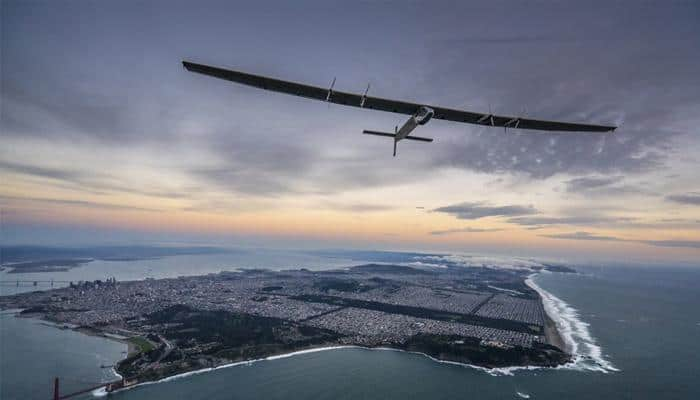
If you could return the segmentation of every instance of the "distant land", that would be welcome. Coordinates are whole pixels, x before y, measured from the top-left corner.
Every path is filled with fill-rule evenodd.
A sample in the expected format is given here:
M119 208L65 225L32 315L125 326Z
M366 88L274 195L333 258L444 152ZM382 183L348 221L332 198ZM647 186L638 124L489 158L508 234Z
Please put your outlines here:
M129 261L161 258L167 256L209 254L225 252L230 250L214 247L205 246L201 247L139 246L112 246L78 247L15 246L0 247L0 261L3 269L10 269L9 273L63 272L90 262L94 260L115 261Z
M490 267L458 267L449 263L440 268L378 263L360 265L351 268L313 272L305 269L280 271L250 270L178 278L121 282L114 280L77 283L65 288L0 297L0 309L23 309L22 315L39 317L67 327L128 342L131 349L129 356L117 365L115 370L126 379L111 385L111 391L127 385L156 380L186 372L309 349L338 346L383 347L422 353L437 359L491 368L518 366L557 366L571 361L554 324L544 310L539 294L524 282L529 275L542 269L569 272L574 270L557 265L516 269L502 269Z

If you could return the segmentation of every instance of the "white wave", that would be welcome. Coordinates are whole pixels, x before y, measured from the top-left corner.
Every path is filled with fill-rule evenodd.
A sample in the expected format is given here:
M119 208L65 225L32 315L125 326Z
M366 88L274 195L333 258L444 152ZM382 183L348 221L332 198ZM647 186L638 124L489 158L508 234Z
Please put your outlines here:
M564 341L568 351L573 355L573 361L557 368L597 371L605 373L619 371L612 363L603 357L602 349L596 342L589 329L589 324L581 320L578 311L562 300L538 286L532 279L534 273L527 278L525 283L540 294L546 314L555 322L558 331Z
M445 269L447 268L447 265L443 264L428 263L420 261L414 261L406 264L408 266L421 268L422 267L432 268Z
M246 366L263 361L269 361L287 358L300 355L332 350L347 349L359 349L371 351L392 351L420 355L438 363L454 365L479 370L493 376L506 375L512 375L512 372L518 370L533 370L543 368L543 367L530 366L499 368L487 368L470 364L438 359L424 353L409 351L387 347L374 347L374 348L352 345L339 345L307 349L283 354L270 356L265 358L235 362L214 367L201 369L182 373L154 381L145 382L119 389L114 392L118 392L132 389L137 387L166 382L221 369L239 366ZM109 394L104 387L93 391L92 395L96 397L102 397Z
M355 346L330 346L328 347L324 347L301 350L299 351L258 359L242 361L225 364L215 367L207 368L181 373L155 381L145 382L119 389L115 391L123 391L142 386L165 382L183 378L190 376L226 368L244 365L251 365L257 362L271 360L275 360L290 357L297 355L306 354L323 351L353 347ZM103 388L99 388L92 392L93 396L100 397L107 395L109 393Z
M516 391L517 396L524 399L529 399L530 397L530 395L519 391Z

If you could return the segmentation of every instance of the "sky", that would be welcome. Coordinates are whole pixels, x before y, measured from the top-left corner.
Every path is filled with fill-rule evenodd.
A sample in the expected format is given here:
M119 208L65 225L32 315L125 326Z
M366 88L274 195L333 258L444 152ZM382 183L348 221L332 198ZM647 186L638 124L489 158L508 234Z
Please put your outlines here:
M10 1L1 1L0 208L2 244L59 244L177 242L296 248L359 248L501 253L584 259L610 259L694 262L700 259L700 51L700 3L689 1L651 2L346 2ZM363 129L390 130L406 121L404 115L350 108L253 89L185 71L182 59L326 87L336 77L335 89L360 93L370 84L370 95L480 112L620 126L614 134L552 134L485 127L433 120L415 134L436 138L433 143L400 142L398 157L392 158L392 140L360 134Z

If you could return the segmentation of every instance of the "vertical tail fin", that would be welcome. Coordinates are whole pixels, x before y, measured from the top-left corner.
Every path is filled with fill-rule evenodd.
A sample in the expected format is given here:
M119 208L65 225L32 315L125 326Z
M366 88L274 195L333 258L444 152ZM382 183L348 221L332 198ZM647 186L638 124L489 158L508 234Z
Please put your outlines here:
M398 130L398 126L395 126L394 144L393 152L393 156L396 157L397 147L397 142L398 142L397 138Z

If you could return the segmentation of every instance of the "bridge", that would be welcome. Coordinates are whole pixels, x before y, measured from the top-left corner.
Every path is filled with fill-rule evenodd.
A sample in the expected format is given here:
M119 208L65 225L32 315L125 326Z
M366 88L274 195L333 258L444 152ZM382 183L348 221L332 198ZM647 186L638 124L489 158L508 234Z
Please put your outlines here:
M59 385L59 378L55 376L54 383L53 400L60 400L73 398L83 394L89 393L95 390L103 388L107 388L108 392L110 388L120 388L126 386L125 383L127 380L123 379L107 382L100 383L89 387L82 388L76 391L67 394L61 395Z
M19 287L20 286L44 286L44 285L53 287L56 284L61 284L61 286L65 286L65 284L68 284L72 281L62 280L5 280L0 282L0 286L15 286Z

